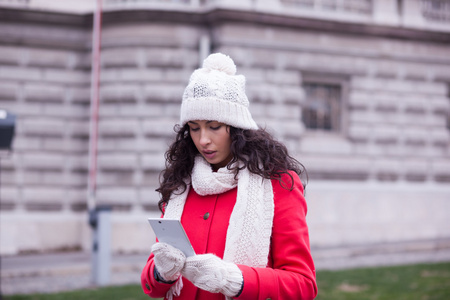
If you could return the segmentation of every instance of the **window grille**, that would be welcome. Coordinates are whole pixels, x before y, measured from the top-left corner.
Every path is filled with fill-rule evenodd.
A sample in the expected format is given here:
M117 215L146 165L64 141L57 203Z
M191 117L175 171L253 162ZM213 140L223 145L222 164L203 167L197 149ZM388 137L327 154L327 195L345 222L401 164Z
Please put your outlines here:
M450 109L447 109L447 118L446 122L447 120L446 126L447 124L447 129L450 130ZM447 99L450 103L450 84L448 84L447 87Z
M106 4L125 4L148 3L178 3L187 4L191 2L191 0L105 0L106 2Z
M302 109L302 118L306 128L313 130L336 131L340 131L341 110L342 94L340 85L333 84L311 83L304 83L303 86L305 93L305 104Z
M450 130L450 110L448 110L447 113L447 129Z
M25 6L29 4L30 0L0 0L0 4L5 5L12 5L21 6Z
M356 14L371 15L372 13L372 0L281 0L281 3L287 6L295 6L299 8L323 11L332 11L339 12L337 11L352 13Z
M429 21L444 22L450 22L450 1L448 0L422 0L422 14L425 19Z

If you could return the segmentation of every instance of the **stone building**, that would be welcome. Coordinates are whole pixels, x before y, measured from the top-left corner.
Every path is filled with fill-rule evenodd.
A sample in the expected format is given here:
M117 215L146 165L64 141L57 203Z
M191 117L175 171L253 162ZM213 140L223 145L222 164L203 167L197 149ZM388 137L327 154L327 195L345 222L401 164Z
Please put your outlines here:
M450 3L440 0L242 0L238 1L204 0L104 0L103 5L101 36L101 57L96 200L98 205L112 205L112 245L115 252L148 252L154 238L145 218L158 215L156 189L164 162L164 152L173 137L173 126L178 120L182 92L192 72L209 52L224 52L235 60L239 73L246 76L250 108L255 120L287 145L292 154L306 166L309 176L306 192L312 249L353 245L370 245L415 242L450 248L450 123L449 119L450 53ZM1 152L1 179L0 254L14 254L35 251L90 249L90 233L86 208L87 196L91 84L92 21L96 1L0 0L0 108L17 115L16 132L11 151Z

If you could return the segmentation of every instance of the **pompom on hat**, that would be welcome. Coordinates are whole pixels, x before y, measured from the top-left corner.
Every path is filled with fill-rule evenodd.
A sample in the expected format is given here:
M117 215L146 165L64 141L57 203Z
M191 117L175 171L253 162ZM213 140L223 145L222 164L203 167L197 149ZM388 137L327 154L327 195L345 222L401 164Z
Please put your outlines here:
M253 119L249 110L249 102L245 92L245 77L242 75L236 75L236 67L232 59L228 56L221 53L215 53L210 55L204 60L202 68L195 70L192 74L183 95L181 108L180 123L184 126L188 121L200 120L217 121L237 128L246 129L258 129L257 125Z

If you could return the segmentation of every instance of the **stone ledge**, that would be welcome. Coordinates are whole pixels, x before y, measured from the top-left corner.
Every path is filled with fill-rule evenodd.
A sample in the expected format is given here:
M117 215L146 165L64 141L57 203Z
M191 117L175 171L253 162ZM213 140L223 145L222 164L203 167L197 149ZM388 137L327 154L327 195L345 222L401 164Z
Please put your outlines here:
M450 238L443 239L409 241L403 242L366 245L360 245L346 246L331 248L312 248L311 251L316 264L317 269L327 269L331 270L367 267L387 266L404 264L423 263L450 261Z

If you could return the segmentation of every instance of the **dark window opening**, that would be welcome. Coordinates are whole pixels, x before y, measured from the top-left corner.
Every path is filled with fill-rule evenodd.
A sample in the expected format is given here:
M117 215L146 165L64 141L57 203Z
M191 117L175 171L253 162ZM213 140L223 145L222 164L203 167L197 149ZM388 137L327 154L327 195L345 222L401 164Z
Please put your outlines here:
M303 86L305 93L305 104L302 109L302 118L306 128L313 130L338 131L340 130L342 92L341 91L341 85L332 84L312 83L307 82L303 84Z

